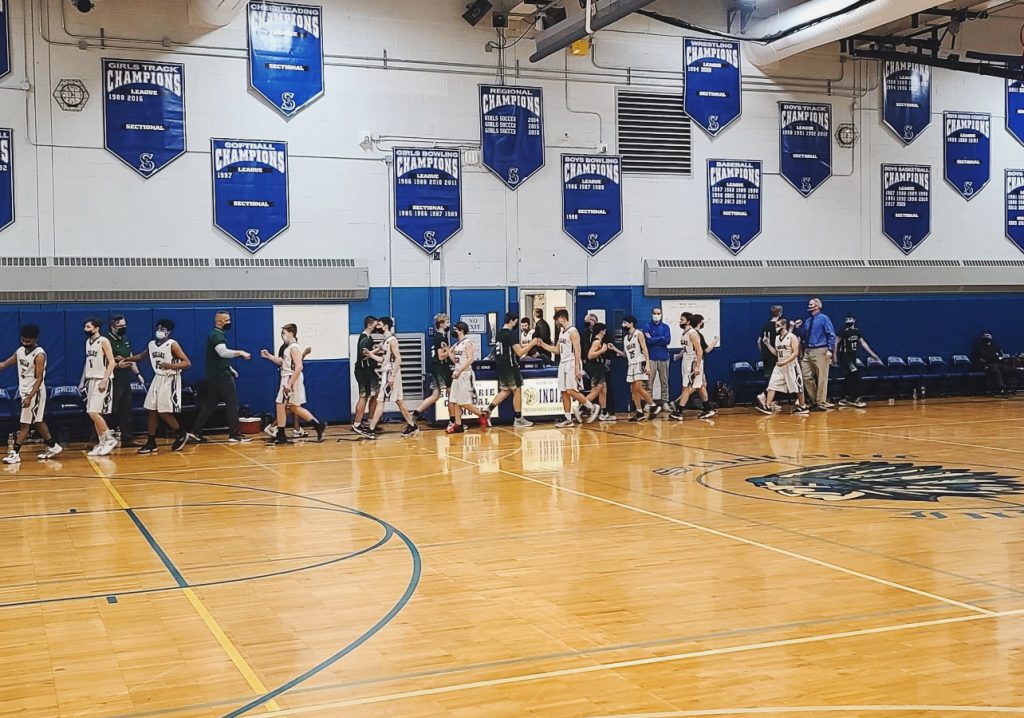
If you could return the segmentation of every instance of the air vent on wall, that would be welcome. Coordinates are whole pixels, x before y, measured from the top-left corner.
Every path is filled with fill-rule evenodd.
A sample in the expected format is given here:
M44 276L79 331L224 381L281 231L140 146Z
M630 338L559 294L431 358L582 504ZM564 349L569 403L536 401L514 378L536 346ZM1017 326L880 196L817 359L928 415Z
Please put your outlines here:
M666 174L689 176L692 172L692 146L691 123L683 108L683 93L662 93L619 90L616 95L617 149L623 160L623 172L630 173Z
M833 267L865 267L865 260L850 260L834 259L830 260L814 259L803 260L795 259L784 259L780 260L766 260L765 265L769 267L795 267L810 268Z
M760 260L656 260L659 267L672 268L700 268L723 267L759 267L764 266Z

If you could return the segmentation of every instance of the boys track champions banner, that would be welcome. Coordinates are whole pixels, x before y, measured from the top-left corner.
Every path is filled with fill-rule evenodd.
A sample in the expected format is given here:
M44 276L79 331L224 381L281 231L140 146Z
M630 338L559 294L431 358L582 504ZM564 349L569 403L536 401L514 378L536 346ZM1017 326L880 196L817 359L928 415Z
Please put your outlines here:
M102 63L103 75L104 146L112 154L144 178L149 178L186 152L185 121L185 89L184 66L180 64L111 59L104 59Z
M919 165L882 164L882 213L883 233L905 254L909 254L921 244L930 234L930 218L931 200L930 189L931 167Z
M4 77L11 72L10 47L9 15L8 8L8 0L0 0L0 78Z
M285 117L291 117L324 94L324 73L322 31L322 7L261 1L248 3L247 16L250 86Z
M480 85L481 143L483 164L513 191L527 179L544 166L543 99L541 88Z
M1024 169L1005 169L1005 212L1006 236L1024 253Z
M931 107L930 96L931 68L925 65L900 61L885 61L882 66L883 120L904 144L911 144L931 123Z
M780 122L780 175L804 197L809 196L832 175L832 151L831 142L832 108L830 104L779 102Z
M0 231L13 224L15 217L14 172L13 143L13 130L8 128L0 128Z
M457 149L393 148L395 228L429 254L434 252L462 229L461 165L461 152Z
M736 255L761 233L762 219L762 162L750 160L718 160L708 159L707 164L708 210L708 232L731 252Z
M990 155L991 115L984 113L945 111L943 115L944 137L945 178L965 199L970 200L987 185L990 178Z
M1019 142L1024 144L1024 82L1006 79L1006 98L1005 103L1006 127L1009 133Z
M740 116L742 99L740 57L740 43L736 41L695 38L684 38L685 89L684 96L684 112L713 138Z
M620 234L623 228L623 215L621 186L622 166L621 157L610 155L585 155L563 154L561 158L562 178L563 231L590 254L594 255Z
M288 168L287 143L262 140L241 140L212 138L211 143L215 226L252 253L257 252L289 226Z

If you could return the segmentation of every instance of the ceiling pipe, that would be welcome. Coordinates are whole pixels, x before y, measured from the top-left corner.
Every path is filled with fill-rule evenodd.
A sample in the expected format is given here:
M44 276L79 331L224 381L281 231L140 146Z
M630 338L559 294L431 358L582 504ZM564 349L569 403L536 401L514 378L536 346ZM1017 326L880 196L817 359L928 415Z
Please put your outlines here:
M530 62L537 62L604 28L653 3L656 0L593 0L592 5L588 4L588 9L592 8L592 13L582 13L562 21L536 35L536 50L529 58Z
M229 24L240 14L247 4L247 0L188 0L189 20L194 24L200 24L212 27L223 27Z

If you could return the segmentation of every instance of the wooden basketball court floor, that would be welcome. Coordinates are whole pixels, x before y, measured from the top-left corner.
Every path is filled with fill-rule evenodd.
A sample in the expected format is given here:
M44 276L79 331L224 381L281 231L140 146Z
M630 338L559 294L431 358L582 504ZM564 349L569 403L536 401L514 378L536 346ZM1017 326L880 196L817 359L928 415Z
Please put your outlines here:
M730 413L713 422L617 424L561 430L542 425L517 433L503 427L451 437L432 431L409 441L392 434L373 444L344 441L279 447L213 444L145 458L126 452L89 462L79 450L48 464L28 460L0 476L0 716L120 718L466 716L944 716L1024 714L1024 401L932 401L799 417Z

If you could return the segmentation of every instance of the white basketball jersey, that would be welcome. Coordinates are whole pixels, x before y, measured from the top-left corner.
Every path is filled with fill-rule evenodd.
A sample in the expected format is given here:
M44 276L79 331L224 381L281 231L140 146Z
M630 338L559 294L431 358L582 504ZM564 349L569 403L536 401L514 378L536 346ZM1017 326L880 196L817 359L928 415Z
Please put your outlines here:
M18 366L19 386L19 390L22 396L27 396L32 390L36 382L35 367L36 357L40 355L44 356L43 379L45 382L45 352L41 347L37 346L32 350L27 352L24 346L17 348L16 357Z
M160 368L160 364L165 362L168 363L174 361L174 357L172 348L176 343L174 339L166 339L161 345L155 340L150 341L148 347L148 352L152 368L156 376L168 376L177 374L178 372L174 370Z
M393 335L385 339L383 343L384 353L384 357L381 367L381 373L393 371L396 357L399 355L398 338Z
M560 363L566 364L571 363L575 364L575 355L572 343L572 333L578 333L575 327L569 326L562 331L559 337L558 344L560 352Z
M103 379L106 367L106 361L104 351L104 345L109 345L109 341L106 337L100 336L94 339L91 338L86 340L86 354L85 377L88 379Z
M644 360L642 351L640 346L639 333L636 329L634 331L625 335L624 342L624 348L628 364L634 366L642 364Z
M696 351L692 339L696 330L690 326L684 333L681 340L681 351L683 355L683 361L693 361L696 357Z
M454 365L455 370L465 366L469 356L468 351L467 341L464 339L450 346L448 351Z
M282 358L282 364L280 368L280 373L283 378L289 378L294 374L295 370L294 349L298 349L301 354L301 349L298 342L293 342L285 347Z
M777 338L775 344L777 355L777 361L780 363L787 359L795 353L795 350L793 341L796 336L789 332L786 336Z

